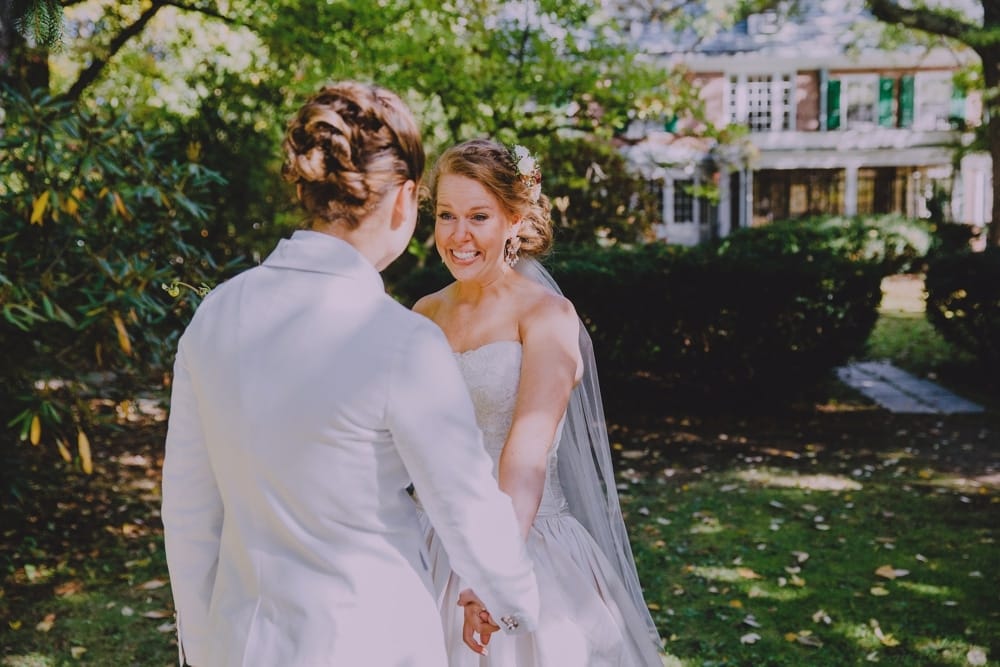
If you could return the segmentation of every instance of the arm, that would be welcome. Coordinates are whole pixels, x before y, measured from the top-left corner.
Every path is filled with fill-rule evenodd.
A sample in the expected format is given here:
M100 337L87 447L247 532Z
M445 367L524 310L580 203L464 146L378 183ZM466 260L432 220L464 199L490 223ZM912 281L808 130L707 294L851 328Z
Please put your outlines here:
M529 631L537 624L538 596L533 570L518 532L509 497L500 492L492 474L492 463L484 448L467 388L442 331L430 322L420 319L412 333L405 338L394 360L387 405L387 422L400 456L418 492L425 510L445 548L454 571L474 588L496 619L516 618L518 632Z
M511 428L499 459L498 479L500 488L511 497L522 536L526 538L536 515L544 488L549 452L559 424L566 410L570 395L582 372L582 361L579 346L579 321L573 306L565 298L549 295L536 304L522 321L521 330L523 350L520 385Z
M212 639L208 634L208 612L217 569L223 514L223 507L206 449L201 420L190 376L185 364L183 338L175 361L163 472L162 515L167 562L177 616L178 640L183 660L198 665L207 665L207 649Z

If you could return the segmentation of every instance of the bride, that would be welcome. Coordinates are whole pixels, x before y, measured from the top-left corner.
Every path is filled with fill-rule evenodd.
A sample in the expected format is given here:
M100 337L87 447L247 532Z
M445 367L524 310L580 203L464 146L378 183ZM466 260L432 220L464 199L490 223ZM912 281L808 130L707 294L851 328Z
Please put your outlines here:
M644 602L619 507L590 339L572 306L535 258L548 250L552 240L550 203L541 192L541 173L534 158L520 145L510 150L491 140L473 140L450 148L438 159L429 186L435 213L435 242L439 253L456 282L419 300L413 308L441 326L460 364L501 490L509 494L539 583L541 606L537 631L488 641L497 627L481 603L450 568L446 552L432 526L423 520L451 667L661 666L659 637Z

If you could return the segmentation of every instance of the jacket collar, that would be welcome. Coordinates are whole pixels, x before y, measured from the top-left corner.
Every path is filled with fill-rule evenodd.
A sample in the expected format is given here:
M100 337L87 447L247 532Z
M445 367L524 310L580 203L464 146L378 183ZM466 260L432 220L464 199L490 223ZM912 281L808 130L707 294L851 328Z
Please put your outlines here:
M372 264L351 245L345 241L327 234L310 230L297 230L290 238L280 240L273 252L263 261L263 266L321 273L340 276L358 281L381 292L385 291L384 284L381 276Z

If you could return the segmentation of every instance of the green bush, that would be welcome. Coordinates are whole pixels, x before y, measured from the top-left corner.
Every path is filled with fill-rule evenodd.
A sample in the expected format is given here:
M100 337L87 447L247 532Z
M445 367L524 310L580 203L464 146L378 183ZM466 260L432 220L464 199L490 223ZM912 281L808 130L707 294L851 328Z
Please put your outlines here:
M889 214L865 216L829 216L782 221L763 226L759 242L786 248L787 252L797 252L802 248L825 248L850 260L877 263L885 275L921 271L926 257L935 242L934 225L927 221ZM726 246L733 236L722 242Z
M994 369L1000 368L1000 247L990 247L979 253L967 251L936 256L930 263L926 278L928 318L945 339L972 354Z
M151 382L161 382L172 360L176 339L191 311L191 301L171 297L162 287L180 279L194 286L216 283L226 268L217 266L204 249L202 223L206 218L205 191L219 177L197 164L173 160L160 153L161 134L141 132L124 116L93 115L72 106L42 97L28 99L5 90L0 101L6 113L0 144L0 360L1 416L21 440L56 449L69 460L79 437L100 415L91 400L101 382L101 397L121 401Z
M689 249L655 243L631 249L582 247L554 253L546 262L567 297L571 299L591 332L603 376L651 373L667 388L676 390L678 397L744 400L797 391L861 350L877 318L882 269L875 263L848 260L822 244L820 232L801 234L793 244L781 230L764 227L738 231L721 244ZM437 265L410 274L393 288L406 304L448 282Z

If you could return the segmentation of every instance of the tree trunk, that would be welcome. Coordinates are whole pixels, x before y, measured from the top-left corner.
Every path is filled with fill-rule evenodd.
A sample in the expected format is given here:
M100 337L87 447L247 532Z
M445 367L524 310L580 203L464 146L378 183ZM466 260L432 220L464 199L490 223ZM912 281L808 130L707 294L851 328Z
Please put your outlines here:
M981 49L979 53L982 61L985 89L984 93L987 118L987 138L992 164L992 217L987 229L987 243L994 246L1000 246L1000 49L996 48Z

